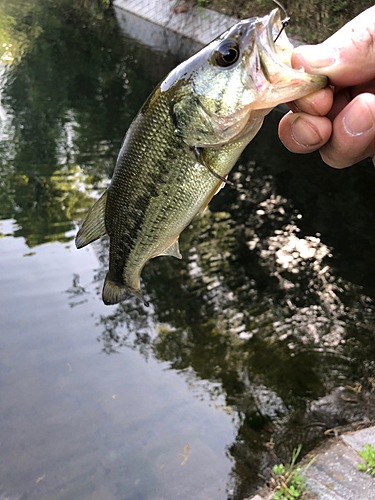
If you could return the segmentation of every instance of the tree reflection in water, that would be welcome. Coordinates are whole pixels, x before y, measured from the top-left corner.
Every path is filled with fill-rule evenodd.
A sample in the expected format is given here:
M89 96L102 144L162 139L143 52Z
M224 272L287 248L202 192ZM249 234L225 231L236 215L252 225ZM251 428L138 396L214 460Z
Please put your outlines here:
M163 257L152 260L143 270L143 285L152 304L150 311L133 298L97 319L104 326L100 340L106 353L110 353L125 345L166 362L185 377L187 382L199 392L209 392L213 405L219 396L226 398L222 409L232 413L238 436L227 451L234 459L231 487L235 492L233 498L244 498L274 462L274 452L282 460L288 460L293 449L301 443L305 453L322 440L327 429L355 422L370 422L374 415L375 361L374 330L375 310L370 277L375 269L371 260L352 259L351 244L362 255L368 254L374 243L369 232L375 205L366 192L364 179L373 179L373 172L365 162L341 176L341 186L335 179L336 172L325 167L315 157L307 159L303 169L291 163L291 155L275 144L277 161L264 156L262 142L267 143L275 130L276 112L254 145L250 148L233 175L236 187L226 189L218 195L207 212L186 229L181 238L182 261ZM107 267L108 241L95 247L102 266L96 276L99 294ZM350 214L352 225L330 224L335 215ZM292 192L291 185L303 185L305 175L314 179L307 190ZM325 207L330 205L333 211L325 212Z
M66 234L93 202L88 193L101 187L111 176L124 133L147 95L155 85L178 61L175 56L150 51L135 42L129 43L121 36L115 16L107 0L86 1L50 0L23 2L4 2L0 0L0 16L9 16L6 37L13 47L7 57L12 60L4 72L4 62L0 60L1 103L9 116L5 125L0 121L0 184L4 190L4 195L0 200L0 212L3 218L13 218L17 224L16 236L23 236L30 247L49 241L68 241Z

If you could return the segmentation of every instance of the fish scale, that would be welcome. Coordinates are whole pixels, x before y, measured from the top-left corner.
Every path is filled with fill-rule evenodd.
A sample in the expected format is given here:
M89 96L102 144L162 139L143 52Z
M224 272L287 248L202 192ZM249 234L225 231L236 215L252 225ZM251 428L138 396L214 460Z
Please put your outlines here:
M170 115L168 95L152 100L146 107L146 113L142 109L133 125L131 138L124 142L108 194L106 214L106 227L111 238L110 261L110 278L118 283L121 279L136 291L139 281L140 270L150 258L161 253L180 233L188 224L207 198L207 189L210 193L217 184L217 179L205 168L197 163L189 149L176 134ZM113 211L118 214L115 220L111 216Z

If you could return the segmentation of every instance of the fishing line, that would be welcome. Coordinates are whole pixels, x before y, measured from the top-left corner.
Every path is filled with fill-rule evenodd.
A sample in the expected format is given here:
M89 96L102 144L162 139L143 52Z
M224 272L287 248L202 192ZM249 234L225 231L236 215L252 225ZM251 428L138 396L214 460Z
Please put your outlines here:
M285 16L286 16L284 20L281 21L282 25L282 27L279 32L275 39L274 38L274 43L276 43L276 42L282 33L283 31L289 24L290 17L288 15L286 10L281 3L280 4L278 0L273 0L274 3L284 12Z
M204 158L203 155L202 149L196 146L192 149L198 161L208 169L215 177L219 179L224 183L229 185L233 185L233 183L226 178L223 177L216 173L208 164Z

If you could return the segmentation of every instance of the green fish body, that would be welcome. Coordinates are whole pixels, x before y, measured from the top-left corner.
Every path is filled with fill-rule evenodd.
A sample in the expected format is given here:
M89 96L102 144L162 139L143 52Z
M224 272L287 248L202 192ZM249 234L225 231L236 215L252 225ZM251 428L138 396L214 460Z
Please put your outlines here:
M147 261L159 255L170 255L181 258L178 246L178 237L195 215L204 209L223 183L243 150L259 130L266 114L278 104L299 98L325 85L327 79L291 69L282 59L291 54L291 47L284 33L279 37L276 47L273 41L281 28L278 11L274 9L269 16L241 21L199 52L173 70L148 98L129 128L120 151L110 186L90 210L76 237L76 247L80 248L107 234L110 238L109 269L103 289L104 304L116 304L132 293L144 300L140 290L140 274Z

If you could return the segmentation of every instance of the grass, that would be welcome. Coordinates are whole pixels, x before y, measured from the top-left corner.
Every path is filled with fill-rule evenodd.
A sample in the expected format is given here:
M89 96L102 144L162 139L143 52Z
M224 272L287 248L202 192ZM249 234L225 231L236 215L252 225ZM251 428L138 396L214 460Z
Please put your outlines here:
M304 0L280 0L291 18L288 33L293 37L308 43L319 43L327 38L341 27L347 22L365 9L373 6L373 0L311 0L307 2ZM277 5L270 0L195 0L196 4L240 19L267 14Z
M359 453L362 458L368 463L365 464L357 464L358 469L364 471L373 476L375 476L375 449L369 444L365 444L364 448L365 449L359 452Z
M273 467L272 472L272 476L269 482L269 486L273 492L273 500L294 500L300 498L306 490L305 486L306 480L301 474L301 472L305 472L315 459L315 457L302 469L299 467L295 468L295 464L301 450L302 446L301 444L297 449L294 450L292 456L290 464L286 465L280 464Z

